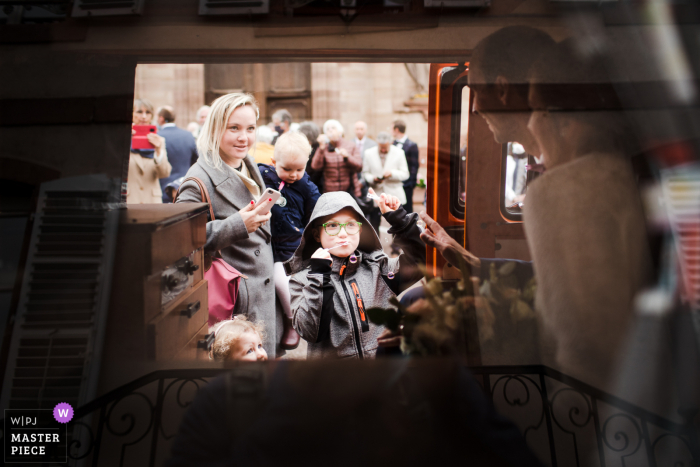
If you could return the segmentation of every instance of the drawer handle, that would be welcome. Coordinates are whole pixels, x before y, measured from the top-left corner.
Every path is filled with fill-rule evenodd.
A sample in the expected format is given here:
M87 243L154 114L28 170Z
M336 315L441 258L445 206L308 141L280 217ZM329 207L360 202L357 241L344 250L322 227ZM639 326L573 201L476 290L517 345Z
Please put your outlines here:
M215 338L215 333L210 333L205 336L205 339L197 341L197 348L201 348L207 350L208 352L211 348L214 342Z
M193 275L195 271L199 270L199 265L194 264L189 258L182 265L178 267L178 269L187 275Z
M188 316L186 317L190 318L200 310L201 305L199 299L197 302L191 303L186 306L186 308L181 311L181 315Z

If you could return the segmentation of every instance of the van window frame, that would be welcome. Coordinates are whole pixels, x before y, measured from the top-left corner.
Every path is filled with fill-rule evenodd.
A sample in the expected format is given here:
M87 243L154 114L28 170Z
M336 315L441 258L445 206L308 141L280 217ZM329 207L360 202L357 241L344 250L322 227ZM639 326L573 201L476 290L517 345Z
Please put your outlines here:
M453 93L451 126L450 163L450 196L449 209L451 214L458 219L465 220L466 214L466 204L461 204L460 193L460 180L461 160L460 151L461 127L463 112L462 106L464 89L468 88L466 75L455 82L454 86L460 90ZM522 213L513 213L508 210L506 205L505 190L507 159L507 144L502 144L499 209L504 219L512 223L522 223ZM474 116L472 109L474 94L470 94L468 111L470 119ZM467 189L468 165L465 169L465 193ZM467 142L466 160L468 164L469 156L469 146Z
M467 75L454 82L454 87L460 90L457 92L453 92L451 127L450 158L450 192L449 211L456 219L465 220L466 214L466 203L462 204L460 198L461 191L459 186L461 165L460 149L461 127L463 111L462 106L462 98L464 90L467 86ZM465 167L465 194L468 170ZM471 115L471 106L472 96L470 93L470 107L468 111ZM468 163L468 143L466 155Z

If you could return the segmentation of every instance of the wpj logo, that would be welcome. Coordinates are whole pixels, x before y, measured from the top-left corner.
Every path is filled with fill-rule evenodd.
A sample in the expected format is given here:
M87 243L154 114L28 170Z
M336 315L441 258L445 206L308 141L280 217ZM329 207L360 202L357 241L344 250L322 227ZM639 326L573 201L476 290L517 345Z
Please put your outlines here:
M23 463L67 462L67 424L73 417L74 413L72 407L66 403L60 403L53 409L9 409L5 410L4 427L4 459L6 463L14 462Z
M56 421L60 423L66 423L70 421L73 417L73 408L67 403L58 403L54 409L53 414Z

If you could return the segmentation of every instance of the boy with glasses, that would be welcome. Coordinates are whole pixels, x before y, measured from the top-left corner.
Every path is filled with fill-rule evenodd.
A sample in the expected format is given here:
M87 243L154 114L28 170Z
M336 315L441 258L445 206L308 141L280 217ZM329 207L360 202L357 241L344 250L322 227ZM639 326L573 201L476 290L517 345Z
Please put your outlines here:
M389 233L395 235L395 242L404 252L396 258L390 258L384 253L378 236L353 198L343 191L323 194L318 200L300 244L291 260L284 265L292 276L290 280L294 328L308 343L308 358L330 357L341 358L375 358L378 345L378 339L384 328L369 322L366 310L375 307L387 308L391 306L389 300L421 278L422 274L417 265L425 262L425 246L421 240L417 214L407 214L396 196L382 194L377 202L382 213L391 226Z

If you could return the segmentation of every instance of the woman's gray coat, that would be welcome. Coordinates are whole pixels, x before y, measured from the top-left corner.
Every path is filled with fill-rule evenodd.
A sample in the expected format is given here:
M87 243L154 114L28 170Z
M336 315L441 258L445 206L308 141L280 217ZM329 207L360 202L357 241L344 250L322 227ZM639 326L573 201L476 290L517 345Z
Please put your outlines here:
M234 310L234 314L243 314L253 321L264 323L265 330L264 347L270 359L275 358L276 336L275 290L273 275L273 257L269 222L249 234L238 211L252 202L253 196L240 179L226 163L218 170L210 166L201 157L188 171L186 177L198 177L203 183L209 192L216 220L207 223L207 240L204 247L205 252L212 253L220 249L223 259L247 277L241 280L239 295ZM189 181L181 186L177 202L202 202L200 191L195 182ZM260 185L262 191L266 188L253 158L249 155L244 161L253 179Z

